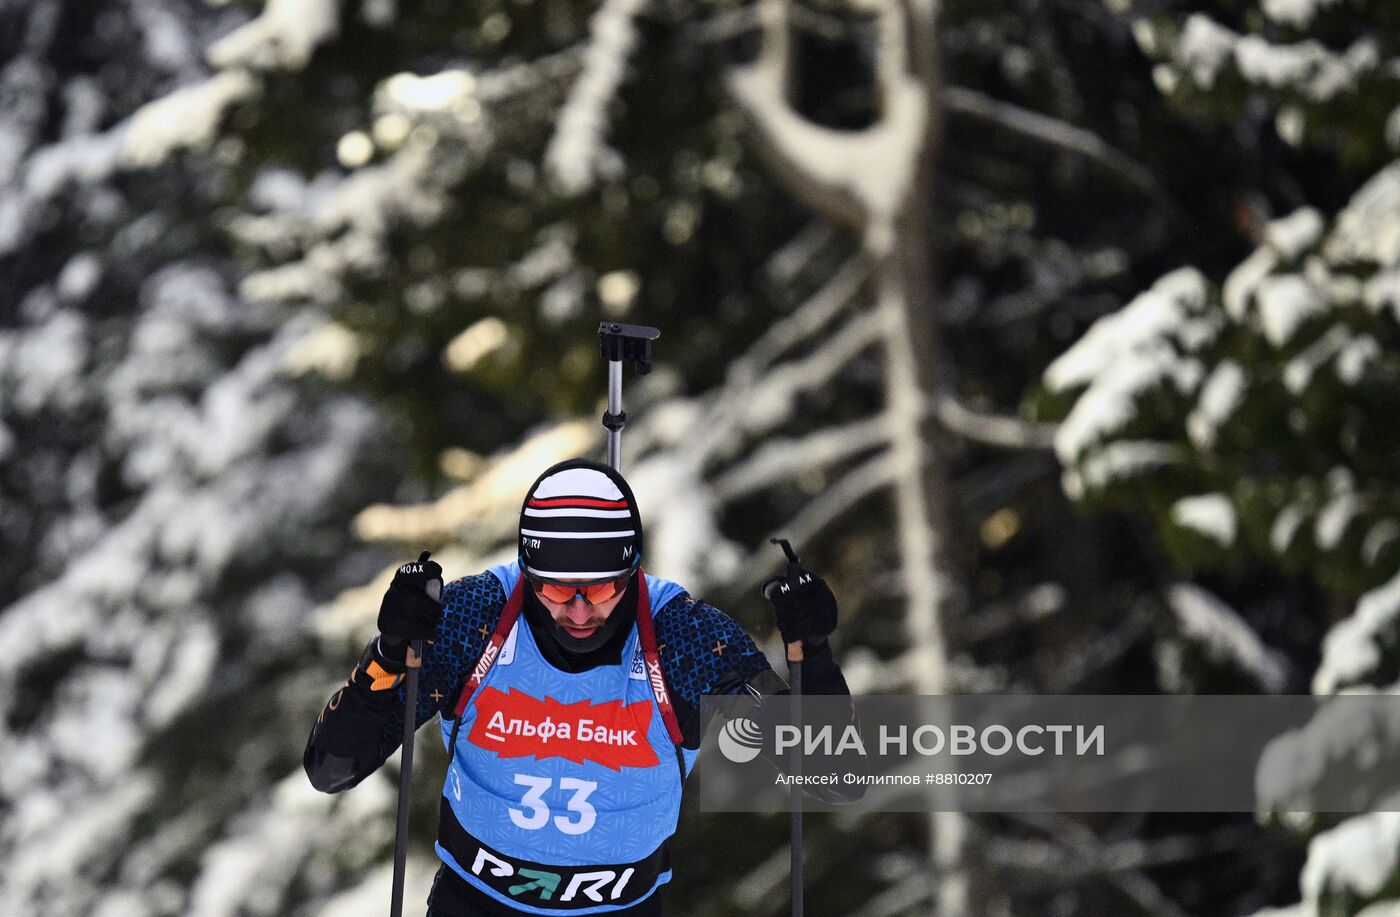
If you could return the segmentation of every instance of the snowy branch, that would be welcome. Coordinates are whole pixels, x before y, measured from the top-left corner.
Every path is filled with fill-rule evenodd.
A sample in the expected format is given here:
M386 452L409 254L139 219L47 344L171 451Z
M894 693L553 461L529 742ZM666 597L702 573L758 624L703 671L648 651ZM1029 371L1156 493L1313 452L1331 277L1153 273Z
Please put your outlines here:
M1144 603L1138 603L1119 624L1087 645L1077 647L1076 652L1060 659L1058 666L1045 674L1041 679L1042 691L1047 694L1072 693L1088 679L1122 657L1147 634L1157 614L1157 610Z
M131 167L147 167L158 165L174 153L184 149L203 150L208 148L216 136L226 113L231 107L252 97L261 89L258 82L242 70L231 70L211 77L204 82L180 89L158 100L149 103L133 115L123 138L123 161Z
M1085 157L1117 175L1132 187L1145 192L1158 191L1156 182L1148 168L1110 145L1092 132L1044 114L1027 109L960 87L947 87L943 90L941 100L948 110L991 122L1022 135Z
M931 410L941 424L950 431L964 438L981 444L1016 449L1053 449L1058 424L1027 422L1018 418L983 414L973 411L951 394L944 393L935 397Z
M1024 625L1038 622L1063 610L1065 606L1066 598L1064 587L1054 583L1043 583L1011 602L994 605L966 616L959 622L958 634L966 643L973 643L997 637Z
M339 32L340 0L268 0L261 14L255 19L217 41L208 51L209 62L218 69L244 67L265 70L300 70L306 66L315 50Z
M738 450L744 436L767 432L793 415L796 398L804 392L820 388L842 371L849 362L879 339L880 329L874 322L856 317L828 338L818 349L803 357L772 369L743 391L743 397L726 387L725 396L715 402L694 448L702 463L714 461Z
M579 48L571 48L538 58L527 63L515 64L480 73L477 77L477 93L484 104L500 104L543 87L551 87L558 82L572 77L580 68L583 54Z
M829 280L788 316L778 321L762 334L744 354L730 364L726 374L726 385L738 388L751 386L755 378L786 353L801 346L809 340L828 330L844 308L856 297L869 274L869 267L863 258L852 258L844 263Z
M908 38L901 5L893 0L875 0L878 25L877 82L884 109L881 119L861 131L836 131L810 122L793 109L785 94L791 65L788 35L789 0L760 0L764 35L760 54L754 63L732 70L728 78L731 93L753 122L764 150L796 195L831 220L858 228L869 251L879 254L889 252L894 244L894 224L913 183L918 153L923 148L928 111L927 87L909 75L904 43Z
M837 237L836 231L827 223L813 219L768 259L764 272L775 285L785 287L797 281L814 262L823 249Z
M808 543L861 500L889 485L894 474L890 455L882 453L851 470L823 492L823 500L810 502L802 512L778 527L760 542L761 547L740 565L739 574L733 582L733 591L739 593L746 592L756 587L766 578L771 547L767 537L784 537L797 544Z
M883 424L879 418L872 418L836 427L823 429L799 439L769 439L749 458L723 473L711 486L715 499L727 502L767 488L812 469L823 469L852 456L884 446Z
M567 195L579 194L592 186L610 156L604 141L607 110L622 83L629 57L638 40L634 19L645 6L646 0L606 0L590 21L590 37L583 53L582 69L556 119L556 128L545 153L546 168Z
M925 904L933 895L936 877L922 870L904 876L887 890L870 899L859 909L851 913L849 917L895 917L920 912L920 906Z

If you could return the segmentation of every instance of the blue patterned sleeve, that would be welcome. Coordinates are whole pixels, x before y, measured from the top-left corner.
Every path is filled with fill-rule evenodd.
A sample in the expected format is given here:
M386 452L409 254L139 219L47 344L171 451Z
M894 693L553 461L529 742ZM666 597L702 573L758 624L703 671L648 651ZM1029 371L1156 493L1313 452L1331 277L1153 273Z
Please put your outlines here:
M789 686L773 671L766 658L740 624L721 610L682 593L654 614L663 670L672 692L688 762L692 762L707 726L699 702L705 695L725 695L751 691L759 697L786 694ZM829 646L824 644L803 665L812 665L816 690L807 693L850 695ZM838 805L853 803L863 795L863 786L802 787L805 794L829 804ZM789 772L784 765L764 752L764 757L780 771Z
M769 662L742 626L725 612L682 593L654 614L663 668L672 691L691 708L698 708L702 697L707 695L736 693L761 673L772 670Z

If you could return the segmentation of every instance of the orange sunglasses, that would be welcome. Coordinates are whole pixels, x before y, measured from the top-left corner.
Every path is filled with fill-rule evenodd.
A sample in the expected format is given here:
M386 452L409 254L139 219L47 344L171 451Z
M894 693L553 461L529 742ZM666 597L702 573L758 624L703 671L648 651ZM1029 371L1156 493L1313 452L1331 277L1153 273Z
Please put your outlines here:
M575 595L581 595L588 605L597 605L608 601L625 590L627 583L631 577L630 571L627 575L611 580L589 584L559 584L530 578L530 585L537 595L554 603L564 605L573 601Z

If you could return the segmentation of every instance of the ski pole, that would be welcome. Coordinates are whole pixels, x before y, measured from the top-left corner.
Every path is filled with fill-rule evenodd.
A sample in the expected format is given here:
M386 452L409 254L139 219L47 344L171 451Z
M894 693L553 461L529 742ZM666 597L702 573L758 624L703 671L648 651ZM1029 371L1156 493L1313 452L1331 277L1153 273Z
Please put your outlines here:
M802 917L804 906L804 853L803 814L800 793L795 784L790 793L790 891L793 917ZM786 654L790 677L790 691L794 724L801 730L802 714L801 705L804 652L802 640L786 643ZM769 542L781 546L789 562L789 575L794 577L801 564L797 554L786 539L771 538ZM800 771L800 756L794 759L794 771Z
M627 418L622 406L622 371L624 362L634 362L637 374L644 375L651 371L651 344L659 338L659 330L651 327L605 322L599 328L600 355L608 362L608 406L601 422L608 432L607 462L615 470L621 472L621 434L626 424Z
M792 909L793 917L802 917L804 905L803 897L804 887L803 874L804 864L803 812L799 791L794 786L790 799L790 845L791 857L790 878ZM801 729L801 705L803 650L801 640L787 644L787 657L791 681L790 686L795 724ZM798 770L800 770L800 759L798 759Z
M407 671L405 682L406 695L397 819L391 917L402 917L406 863L407 838L409 819L414 738L416 727L416 708L419 670L421 666L421 641L412 641L406 655Z
M407 853L413 759L419 675L422 663L423 645L422 640L412 640L406 652L405 705L395 848L395 860L392 890L391 917L402 917ZM442 582L436 579L429 582L426 587L428 594L436 601L441 601ZM420 558L420 563L426 561L428 554L426 550Z

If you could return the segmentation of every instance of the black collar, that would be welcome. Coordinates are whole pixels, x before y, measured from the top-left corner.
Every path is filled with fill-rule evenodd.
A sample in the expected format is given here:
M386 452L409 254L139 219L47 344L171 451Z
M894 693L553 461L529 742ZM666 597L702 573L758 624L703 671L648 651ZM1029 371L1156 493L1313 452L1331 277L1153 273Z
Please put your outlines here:
M545 659L556 668L571 673L586 671L600 666L620 664L623 649L636 619L638 599L634 576L622 598L598 633L582 640L570 636L557 625L528 584L524 590L524 616Z

